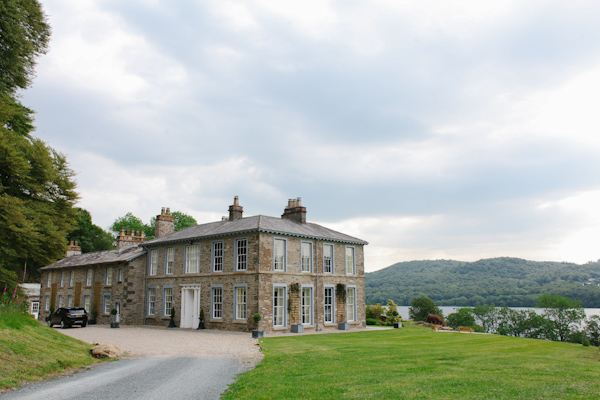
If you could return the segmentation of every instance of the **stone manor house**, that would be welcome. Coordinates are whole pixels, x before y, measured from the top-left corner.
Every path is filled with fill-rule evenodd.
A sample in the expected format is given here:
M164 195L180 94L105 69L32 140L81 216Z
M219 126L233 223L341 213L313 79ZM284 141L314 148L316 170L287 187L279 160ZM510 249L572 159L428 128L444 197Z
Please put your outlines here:
M164 207L156 219L155 239L147 241L143 233L123 230L117 238L117 249L83 254L76 243L70 243L66 258L41 269L42 280L40 316L44 317L59 307L83 306L101 324L112 322L111 309L118 309L122 324L167 326L169 322L171 310L175 308L175 322L182 328L197 328L202 309L206 328L213 329L248 331L256 328L252 316L258 312L264 317L259 326L265 333L333 330L365 326L365 284L363 247L367 242L313 223L306 222L306 208L302 206L301 199L289 200L282 217L258 216L244 217L237 195L229 209L229 215L220 221L194 226L175 232L173 215Z

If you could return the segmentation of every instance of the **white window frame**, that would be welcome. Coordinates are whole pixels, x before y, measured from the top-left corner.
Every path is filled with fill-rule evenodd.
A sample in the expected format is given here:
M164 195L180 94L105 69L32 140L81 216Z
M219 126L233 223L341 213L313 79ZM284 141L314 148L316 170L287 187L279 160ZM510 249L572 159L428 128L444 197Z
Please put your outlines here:
M211 264L212 272L223 272L224 264L224 248L225 248L223 240L219 240L211 242Z
M147 305L146 315L153 316L155 315L156 311L156 287L148 287L147 292L147 302L146 307Z
M36 315L34 314L39 314L40 310L40 303L37 301L32 301L31 304L31 314Z
M247 321L248 316L247 313L248 293L248 289L247 284L238 284L234 286L234 320L243 321Z
M323 273L332 274L334 273L334 245L329 243L324 243L323 246ZM331 252L329 260L326 256L326 248L329 248ZM327 261L329 261L329 272L327 269Z
M324 297L324 324L335 324L335 286L331 285L325 285L324 288L323 299ZM328 311L327 312L328 307L330 312L331 317L328 321L327 317ZM331 292L330 296L327 296L327 291ZM330 302L328 304L328 297Z
M103 296L103 314L108 315L110 315L111 307L111 294L109 293L104 293Z
M287 327L287 285L283 284L274 284L273 287L273 327ZM276 300L275 293L281 293L281 299L279 299L279 295L277 300L281 300L280 302Z
M301 325L313 325L314 294L313 285L301 285L300 293L301 295L300 303L301 309Z
M45 295L44 298L44 311L49 311L50 309L50 297L49 295Z
M348 275L355 275L356 273L356 266L355 247L353 246L345 246L345 264L346 268L345 268L347 276ZM353 258L349 259L349 254Z
M72 294L68 294L67 297L67 305L66 303L67 308L72 308L73 306L73 301L74 299Z
M106 267L105 270L105 283L104 281L105 286L110 286L112 285L113 275L113 268L111 267Z
M74 270L70 270L69 272L69 276L68 283L69 287L73 287L74 285Z
M49 288L51 287L52 283L52 271L48 271L47 273L46 280L46 287Z
M248 238L237 238L235 241L235 271L247 271L248 267Z
M201 254L200 243L195 243L197 244L192 244L185 246L185 273L187 274L196 273L200 273L200 262ZM190 255L196 256L197 253L197 258L190 258ZM190 249L195 250L190 253ZM197 248L197 252L195 251Z
M313 269L313 243L308 241L301 241L301 272L306 273L311 273ZM308 251L308 255L304 254Z
M117 283L118 283L122 282L123 278L122 269L120 266L117 270Z
M164 286L163 289L163 315L166 316L170 316L171 314L171 309L173 308L174 302L174 291L172 286ZM169 292L170 290L170 294L168 294Z
M346 286L346 318L347 322L356 322L357 320L356 294L356 286ZM354 318L350 318L350 312L348 311L352 311L353 317ZM352 302L348 301L352 298ZM352 292L352 297L351 295Z
M174 247L167 247L165 253L165 275L172 275L175 273L174 272L175 251Z
M91 295L89 294L84 294L83 299L83 305L84 309L89 313L87 314L91 313Z
M223 305L223 298L224 294L223 285L211 285L211 319L216 320L223 320L223 314L224 310Z
M93 286L92 285L93 281L93 268L88 268L87 270L86 268L85 285L87 287Z
M285 272L287 269L287 239L283 238L273 238L273 270L276 271ZM283 243L283 254L279 255L277 252L277 243ZM283 257L279 263L278 261L279 257Z
M64 287L64 271L60 271L59 274L59 287Z
M61 308L62 306L62 300L63 296L62 294L58 294L57 297L57 305L56 309Z
M158 261L159 253L158 249L153 249L155 250L150 250L149 265L148 276L153 276L157 275L158 265Z

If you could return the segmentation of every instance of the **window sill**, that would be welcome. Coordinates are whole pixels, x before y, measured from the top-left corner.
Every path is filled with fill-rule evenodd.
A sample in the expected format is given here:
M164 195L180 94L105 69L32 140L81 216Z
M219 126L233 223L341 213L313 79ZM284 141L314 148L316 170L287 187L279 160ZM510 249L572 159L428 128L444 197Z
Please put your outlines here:
M286 331L289 329L285 326L281 327L282 326L276 326L278 327L273 327L273 330L276 331Z
M246 324L249 322L246 320L233 320L233 324Z
M223 319L211 319L207 322L214 323L222 323L223 321Z
M146 315L145 318L156 319L156 316L154 315Z

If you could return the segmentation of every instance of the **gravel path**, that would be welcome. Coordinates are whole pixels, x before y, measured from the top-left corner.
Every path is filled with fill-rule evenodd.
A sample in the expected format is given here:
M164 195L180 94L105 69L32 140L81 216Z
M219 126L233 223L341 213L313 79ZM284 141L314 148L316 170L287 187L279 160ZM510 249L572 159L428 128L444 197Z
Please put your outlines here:
M126 326L111 329L109 325L89 325L84 328L61 329L60 332L88 343L113 344L125 352L124 357L155 357L159 356L186 357L211 356L232 358L238 360L246 370L256 365L263 357L256 339L252 339L250 333L242 333L207 330L199 330L173 329L154 327Z

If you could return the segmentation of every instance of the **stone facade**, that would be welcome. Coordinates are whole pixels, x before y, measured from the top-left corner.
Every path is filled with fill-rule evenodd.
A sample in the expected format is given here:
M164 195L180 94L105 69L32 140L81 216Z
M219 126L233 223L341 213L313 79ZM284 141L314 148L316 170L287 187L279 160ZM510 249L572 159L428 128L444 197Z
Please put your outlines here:
M64 301L68 295L74 296L75 305L83 305L83 296L91 296L93 309L98 310L97 323L109 323L112 317L106 314L105 299L110 295L111 309L119 301L121 312L121 323L167 326L174 308L176 325L187 328L197 328L202 311L204 325L210 329L245 331L256 329L252 316L258 312L263 318L258 327L268 333L291 332L293 325L300 325L304 331L337 330L339 322L347 322L353 327L365 327L364 257L363 248L366 242L306 221L306 208L301 205L300 199L290 200L281 218L262 216L244 218L237 196L229 210L229 217L219 222L195 226L174 233L172 229L172 216L165 208L157 218L157 237L150 241L140 241L133 258L110 263L87 264L69 269L65 265L45 267L42 279L42 306L47 295L50 307L56 309L59 293ZM59 286L59 273L74 273L74 287ZM93 269L93 283L86 286L85 273ZM111 285L105 285L108 268L114 270ZM116 282L116 269L122 270L121 281ZM51 274L50 286L46 286L47 274ZM78 281L81 289L76 291ZM331 257L324 257L332 251Z

